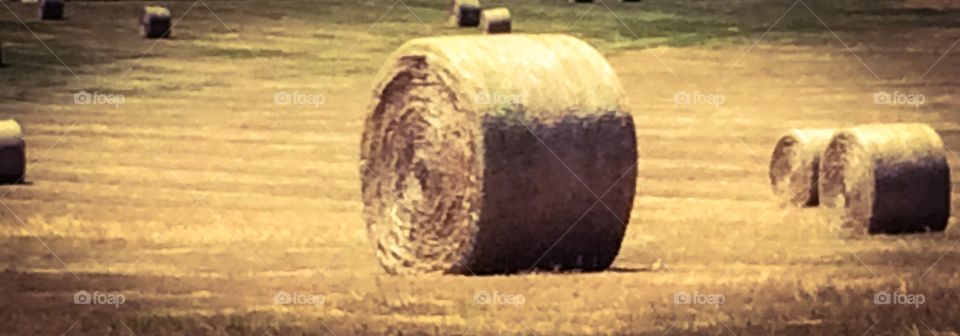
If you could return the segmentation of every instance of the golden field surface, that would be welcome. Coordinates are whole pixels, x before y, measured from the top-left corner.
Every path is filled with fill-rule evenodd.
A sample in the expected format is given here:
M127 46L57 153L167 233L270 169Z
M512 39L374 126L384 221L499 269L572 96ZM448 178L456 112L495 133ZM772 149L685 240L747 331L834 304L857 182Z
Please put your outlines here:
M954 178L960 169L960 62L954 49L960 38L957 4L950 1L648 0L638 3L569 4L565 1L501 2L511 8L517 33L567 33L585 39L604 53L621 78L637 128L639 152L637 195L624 243L612 270L595 273L536 273L500 276L389 276L380 269L360 214L359 141L376 71L398 45L415 37L480 33L447 27L447 0L165 2L177 22L170 40L144 40L137 35L136 12L145 2L68 2L65 22L38 22L35 3L1 2L0 29L6 67L0 69L0 118L16 118L24 124L29 159L27 183L0 187L0 335L173 335L590 334L683 335L956 335L960 330L960 236L955 215L945 233L892 236L859 236L845 230L823 210L782 208L772 199L767 173L770 154L780 133L795 127L841 127L870 122L922 122L931 124L946 142ZM122 293L122 305L73 304L75 292ZM922 94L925 103L918 106L875 104L876 92ZM878 292L923 295L922 305L874 304ZM124 98L116 105L74 103L74 94L81 91ZM281 291L321 300L308 305L276 304L275 295ZM274 103L277 92L320 98L315 105ZM678 304L675 297L684 293L722 299L722 304ZM683 97L722 97L722 104L677 103Z

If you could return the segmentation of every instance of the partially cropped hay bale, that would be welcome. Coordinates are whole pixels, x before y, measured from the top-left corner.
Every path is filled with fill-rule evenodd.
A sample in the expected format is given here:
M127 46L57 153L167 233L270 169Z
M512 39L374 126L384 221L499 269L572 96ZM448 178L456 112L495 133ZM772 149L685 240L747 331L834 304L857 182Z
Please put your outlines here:
M480 21L480 17L482 9L479 0L451 0L451 15L454 25L458 27L477 27Z
M604 269L612 263L619 250L635 195L637 150L633 119L624 106L624 92L616 75L604 58L585 42L566 35L495 35L438 37L412 40L395 52L378 77L362 140L361 169L365 220L385 271L395 274L434 272L478 274L523 271L530 269ZM603 204L598 204L595 195L603 195Z
M21 125L14 119L0 121L0 183L17 183L21 182L25 172L26 163L25 146Z
M65 4L63 0L41 0L39 8L41 20L62 20L64 16Z
M158 38L169 38L171 33L171 24L172 24L170 11L166 8L158 6L148 6L150 5L144 7L140 17L141 32L144 37L153 39Z
M795 129L782 136L777 143L772 155L769 174L775 195L785 204L799 206L814 206L819 204L818 193L818 174L821 154L827 146L836 130L832 129Z
M480 27L485 33L493 34L498 33L508 33L512 31L511 16L509 10L506 8L502 7L484 10L481 12Z
M843 207L846 224L860 232L879 233L905 233L944 230L950 213L950 195L951 191L950 172L943 143L937 133L925 124L871 124L848 129L838 133L834 136L823 155L820 169L821 189L821 203L831 207Z

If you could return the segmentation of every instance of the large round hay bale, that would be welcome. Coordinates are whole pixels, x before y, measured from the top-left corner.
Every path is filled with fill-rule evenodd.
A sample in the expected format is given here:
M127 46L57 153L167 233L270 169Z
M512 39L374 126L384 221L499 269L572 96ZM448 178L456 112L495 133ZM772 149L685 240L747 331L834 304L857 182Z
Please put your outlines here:
M479 0L451 0L451 16L455 26L460 27L476 27L479 25L482 8L480 4Z
M26 170L26 166L25 143L23 139L23 134L21 126L18 121L12 119L0 121L0 183L18 183L22 181Z
M479 26L484 32L489 34L504 33L509 33L512 29L511 16L509 10L503 7L488 9L482 11Z
M65 5L64 0L41 0L39 8L41 20L62 20L64 16Z
M597 51L583 41L564 35L494 35L437 37L411 40L394 53L379 74L362 140L361 167L364 216L379 258L386 271L393 274L434 272L470 274L505 273L535 269L604 269L611 264L619 250L635 195L637 151L634 123L624 103L624 92L613 69ZM597 203L597 196L603 196L603 204Z
M819 204L818 195L818 174L820 162L820 157L836 130L832 129L798 129L792 130L780 137L772 154L771 159L769 174L775 196L785 205L804 206L815 206Z
M878 233L906 233L945 230L949 216L951 190L950 171L944 146L938 134L929 126L921 124L872 124L852 128L836 133L822 156L820 172L820 187L821 203L830 207L842 207L846 225L859 232Z
M152 39L161 38L169 38L171 33L171 12L166 8L158 6L153 6L149 5L145 6L140 16L141 33L146 38Z

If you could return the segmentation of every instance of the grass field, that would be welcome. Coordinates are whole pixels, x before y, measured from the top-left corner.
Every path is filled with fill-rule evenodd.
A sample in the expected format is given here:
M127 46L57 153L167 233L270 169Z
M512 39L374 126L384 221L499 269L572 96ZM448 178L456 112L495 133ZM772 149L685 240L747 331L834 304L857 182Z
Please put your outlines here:
M504 276L388 276L379 268L360 216L359 141L375 74L392 50L413 37L479 33L446 27L446 0L159 2L171 8L176 22L172 40L145 40L137 36L135 16L143 1L68 2L65 22L39 22L35 5L2 1L0 29L6 67L0 69L0 118L15 117L25 125L29 162L26 184L0 187L0 334L5 335L352 335L409 334L866 335L956 335L960 330L960 234L954 217L945 234L862 237L845 231L824 211L782 209L772 200L767 173L770 153L779 134L792 127L841 127L867 122L923 121L935 127L947 145L954 177L960 169L960 61L953 50L960 38L960 3L949 1L646 0L639 3L568 4L565 0L508 2L518 33L569 33L587 40L607 56L627 90L640 144L637 194L626 239L612 270L598 273L539 273ZM78 290L124 295L123 305L77 305L73 299ZM924 95L922 106L875 105L874 95L880 91ZM877 305L873 297L879 292L924 296L919 305ZM119 104L76 104L73 96L80 91L124 99ZM274 104L277 92L320 98L316 105ZM315 299L310 305L275 304L278 290ZM724 98L720 105L677 103L676 96ZM678 304L674 299L686 293L723 304Z

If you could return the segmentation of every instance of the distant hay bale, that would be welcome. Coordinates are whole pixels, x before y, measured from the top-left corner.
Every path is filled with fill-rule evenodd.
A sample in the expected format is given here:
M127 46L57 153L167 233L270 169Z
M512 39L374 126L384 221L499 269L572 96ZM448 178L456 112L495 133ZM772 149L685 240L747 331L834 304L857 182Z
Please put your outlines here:
M456 27L476 27L479 25L482 8L480 4L479 0L451 0L451 19Z
M149 6L145 6L140 16L141 33L146 38L154 39L159 38L169 38L171 33L171 12L166 8L158 6Z
M64 16L65 5L64 0L41 0L39 8L41 20L62 20Z
M489 34L502 33L507 33L511 32L511 16L509 10L503 7L484 10L481 12L480 27L484 32Z
M821 203L830 207L843 207L845 224L859 232L880 233L906 233L944 230L950 214L950 202L951 190L950 171L944 146L938 134L929 126L921 124L872 124L852 128L837 133L832 139L822 157L820 171Z
M781 137L777 143L772 155L769 174L775 195L785 204L799 206L815 206L819 204L818 195L818 174L821 154L827 146L836 130L832 129L797 129L789 132Z
M24 176L26 166L25 143L23 139L23 134L21 126L18 121L12 119L0 121L0 183L4 183L8 184L21 182Z
M409 41L394 53L379 74L362 138L361 170L365 220L382 266L389 274L442 273L476 274L507 273L535 269L574 269L597 270L609 267L620 249L635 194L637 151L634 121L626 109L623 90L613 69L597 51L581 40L565 35L491 35L423 38ZM603 196L603 205L593 195Z

